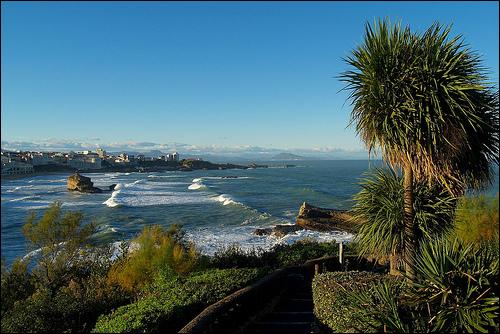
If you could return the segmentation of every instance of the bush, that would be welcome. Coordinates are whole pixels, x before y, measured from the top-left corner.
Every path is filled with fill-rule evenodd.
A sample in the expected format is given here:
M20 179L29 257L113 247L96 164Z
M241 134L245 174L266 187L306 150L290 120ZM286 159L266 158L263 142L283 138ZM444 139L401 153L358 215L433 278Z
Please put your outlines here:
M476 249L471 246L465 246L457 241L452 242L440 240L422 245L421 252L417 257L415 270L416 278L412 285L399 284L395 281L369 282L370 287L365 289L347 289L341 296L341 305L347 305L344 312L355 319L354 326L359 325L355 328L363 331L418 332L498 332L499 328L498 270L499 261L498 246ZM332 312L337 313L342 310L336 301ZM338 322L334 322L334 329L338 329Z
M4 313L11 308L12 308L15 302L22 300L30 296L35 291L35 283L32 277L28 271L28 265L25 261L17 260L11 266L10 270L7 270L2 259L1 289L1 316L3 317Z
M254 269L214 269L202 272L195 273L185 278L178 277L173 279L168 275L159 274L153 282L145 288L144 298L132 304L121 307L110 314L101 316L97 322L93 332L149 332L163 330L170 332L176 332L206 306L217 301L238 289L247 285L252 281L264 275L265 271Z
M4 291L5 284L2 287L2 294L10 294L6 297L2 296L2 308L6 307L2 312L2 332L61 332L68 331L77 332L90 330L94 325L99 315L130 301L130 297L121 290L107 284L106 275L92 274L87 277L74 278L56 289L40 286L35 290L34 288L26 293L22 293L27 290L20 288L25 286L25 282L31 282L35 279L30 275L14 285L10 284L11 290ZM12 272L4 279L12 282Z
M458 205L455 221L455 232L452 237L457 237L465 243L478 246L483 242L489 240L498 242L499 234L499 194L494 197L488 197L484 195L465 197L461 198Z
M89 247L89 237L95 232L95 228L94 224L84 224L82 213L77 211L68 211L63 214L61 208L62 202L53 202L45 212L41 218L37 219L35 212L31 213L26 224L22 228L23 233L28 242L30 249L39 251L36 257L36 265L32 273L37 276L38 282L45 287L57 289L61 285L65 284L74 274L74 268L80 265L78 262L82 260L82 250Z
M46 332L87 331L92 328L99 314L130 301L130 297L121 290L107 284L106 275L110 265L111 247L97 247L90 244L89 238L94 229L92 224L83 225L83 217L79 212L70 211L62 213L61 204L56 202L49 207L39 220L33 212L22 230L32 249L39 249L38 254L27 261L16 260L9 270L2 266L2 292L1 297L2 311L1 332ZM33 270L28 270L29 262L33 262Z
M329 242L319 243L314 241L304 240L290 245L277 245L271 250L271 254L276 258L277 266L279 267L293 265L300 265L309 260L321 257L338 255L338 244L335 242Z
M352 305L351 294L357 294L365 290L370 290L377 283L385 281L395 281L396 279L386 275L367 272L350 271L348 272L330 272L317 275L314 277L312 285L314 306L314 312L319 321L326 326L336 332L345 333L370 332L372 328L367 324L362 322L358 315L358 309Z
M132 292L136 292L144 285L150 282L157 273L160 268L168 268L172 275L186 275L196 264L198 255L193 245L188 245L184 244L182 239L183 235L180 231L178 226L173 225L169 230L164 231L161 226L156 225L151 227L146 227L142 232L132 243L137 248L112 266L108 274L108 282L122 287L125 291Z
M272 249L266 251L259 249L254 249L246 252L237 246L231 246L219 249L209 260L209 266L217 268L233 268L256 267L269 267L276 268L293 265L300 265L309 260L325 256L332 256L338 254L338 245L334 242L327 242L319 243L315 241L307 240L302 240L290 245L282 244L275 245Z

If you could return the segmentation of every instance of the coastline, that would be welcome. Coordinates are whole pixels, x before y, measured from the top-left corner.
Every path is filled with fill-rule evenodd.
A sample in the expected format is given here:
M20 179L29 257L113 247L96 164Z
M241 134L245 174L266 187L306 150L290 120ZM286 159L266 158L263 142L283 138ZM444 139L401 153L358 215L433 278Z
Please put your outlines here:
M53 166L54 170L41 170L33 173L27 174L4 175L0 176L2 181L20 179L38 176L61 174L66 175L70 175L76 172L88 174L97 173L111 173L115 172L122 173L137 172L141 173L173 171L185 171L183 172L198 170L215 170L238 169L263 168L267 168L267 165L261 165L253 164L248 166L231 164L216 164L206 161L194 161L184 160L175 165L158 165L142 166L138 165L132 166L112 166L99 169L81 170L64 168L60 170L60 166ZM48 168L45 165L44 168Z
M46 171L48 172L37 172L29 174L6 175L1 175L1 181L7 180L11 180L20 179L38 176L52 175L63 174L71 175L73 172L67 171L58 171L50 172Z

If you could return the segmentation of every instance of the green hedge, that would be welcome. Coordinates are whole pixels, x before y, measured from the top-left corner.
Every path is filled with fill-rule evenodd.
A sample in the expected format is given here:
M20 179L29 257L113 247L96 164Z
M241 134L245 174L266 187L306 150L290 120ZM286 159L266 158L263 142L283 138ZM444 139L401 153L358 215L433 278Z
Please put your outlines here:
M159 276L147 290L145 297L134 303L119 308L110 314L99 317L93 332L155 332L159 331L166 332L176 332L200 312L205 307L221 299L265 274L264 270L254 269L213 269L199 273L195 273L184 279L167 280Z
M369 332L371 331L370 327L360 321L356 314L356 310L352 310L349 293L355 293L362 290L368 290L377 283L390 279L389 275L367 272L349 271L347 272L330 272L317 275L313 280L312 287L313 291L314 313L320 322L331 329L335 332L346 333Z

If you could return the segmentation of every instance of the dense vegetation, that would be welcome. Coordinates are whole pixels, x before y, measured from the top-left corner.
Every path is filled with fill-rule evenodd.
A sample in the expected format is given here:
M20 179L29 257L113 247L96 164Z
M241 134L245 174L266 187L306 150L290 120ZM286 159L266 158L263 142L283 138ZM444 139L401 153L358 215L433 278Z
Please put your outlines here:
M335 255L338 250L335 243L318 243L305 241L290 245L279 245L269 251L255 250L247 253L234 246L222 249L213 256L203 256L186 240L180 227L174 225L166 230L158 226L146 227L136 238L120 246L100 246L94 243L92 237L96 229L94 223L86 223L81 212L61 210L61 203L54 203L39 218L34 212L22 229L32 251L28 257L16 260L8 269L2 260L1 294L1 332L85 332L160 331L175 332L205 307L271 271L282 266L299 264L316 257Z
M390 169L377 169L367 172L361 183L361 189L354 197L354 204L352 209L353 219L360 223L355 239L359 255L375 257L379 259L390 258L391 262L391 273L397 274L402 266L402 255L404 248L404 237L405 233L403 208L404 204L404 189L403 178ZM417 182L414 187L413 197L414 223L417 227L417 231L415 235L417 247L422 243L442 236L452 230L456 204L456 198L452 196L439 184L430 185L425 182Z
M461 241L439 240L424 244L415 262L416 266L417 279L411 284L404 280L367 273L350 272L344 273L328 273L317 276L313 283L313 292L316 314L323 324L335 332L498 332L499 326L498 268L499 264L498 245L493 243L488 247L474 249L471 245L465 246Z
M477 195L473 196L469 196L461 198L458 204L455 221L456 226L454 235L468 244L474 245L476 247L481 247L482 242L491 241L498 242L499 234L499 196L497 192L496 196Z

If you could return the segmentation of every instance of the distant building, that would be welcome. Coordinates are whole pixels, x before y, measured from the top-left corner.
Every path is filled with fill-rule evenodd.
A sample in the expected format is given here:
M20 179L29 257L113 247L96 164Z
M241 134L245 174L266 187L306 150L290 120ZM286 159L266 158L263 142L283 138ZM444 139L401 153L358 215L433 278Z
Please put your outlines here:
M55 163L54 159L51 157L49 153L32 153L28 154L28 158L31 160L31 164L34 166L42 165L46 165Z
M101 167L102 159L98 157L75 156L74 158L68 160L67 164L72 167L80 170L93 169L100 169Z
M138 154L137 156L137 160L140 161L145 161L145 156L142 154Z
M172 160L175 161L179 161L179 154L178 152L174 152L172 155Z
M9 156L2 154L1 157L1 163L4 164L11 162L11 158Z
M98 148L96 151L98 155L101 159L105 159L106 157L106 151L101 148Z
M10 175L27 174L31 174L34 172L33 167L33 165L16 161L10 161L12 162L2 163L1 174L4 175Z

